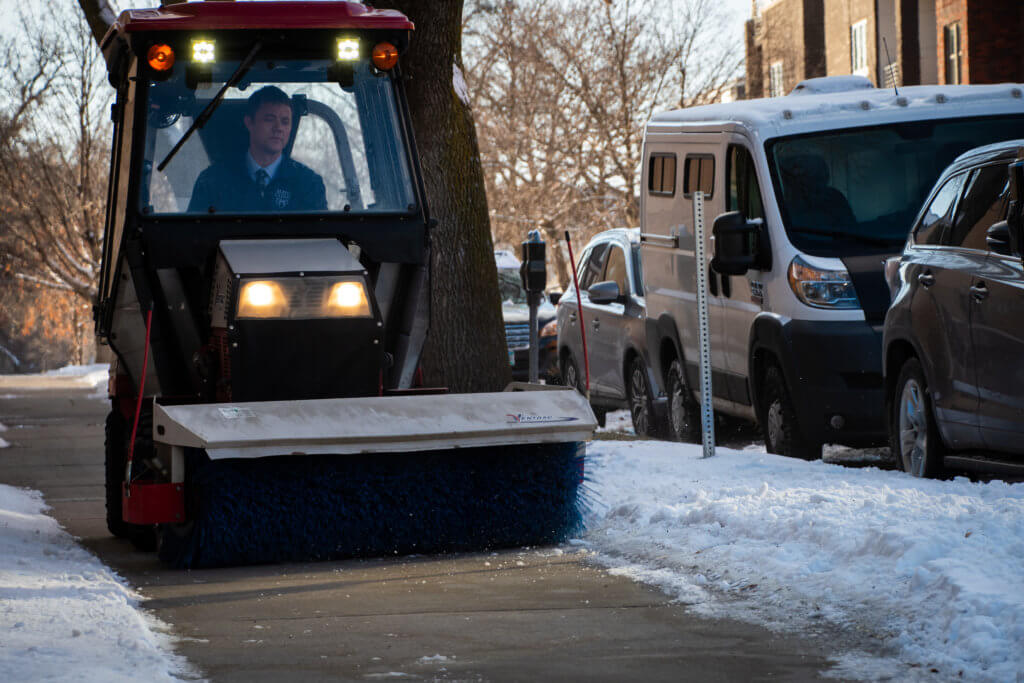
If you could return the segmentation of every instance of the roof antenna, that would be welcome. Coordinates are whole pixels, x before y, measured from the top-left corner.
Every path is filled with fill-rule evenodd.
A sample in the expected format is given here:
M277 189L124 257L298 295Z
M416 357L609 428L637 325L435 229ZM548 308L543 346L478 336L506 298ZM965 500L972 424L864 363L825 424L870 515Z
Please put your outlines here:
M883 36L883 46L885 50L887 59L886 71L889 78L891 78L896 97L898 97L897 79L894 67L888 50L886 38Z

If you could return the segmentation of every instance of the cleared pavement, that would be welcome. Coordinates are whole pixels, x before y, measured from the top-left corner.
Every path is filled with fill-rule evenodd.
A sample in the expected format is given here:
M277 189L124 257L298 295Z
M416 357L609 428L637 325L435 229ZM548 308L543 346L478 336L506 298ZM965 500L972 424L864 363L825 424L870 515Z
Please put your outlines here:
M0 397L0 422L9 427L3 436L12 446L0 452L0 483L40 489L63 526L144 594L144 607L172 625L182 638L178 649L213 681L356 681L403 677L417 680L558 681L703 681L814 680L830 665L814 640L779 635L744 623L696 618L660 592L602 571L571 547L521 549L501 552L185 571L165 569L155 558L109 536L104 521L102 454L103 422L109 403L91 396L92 390L21 390Z

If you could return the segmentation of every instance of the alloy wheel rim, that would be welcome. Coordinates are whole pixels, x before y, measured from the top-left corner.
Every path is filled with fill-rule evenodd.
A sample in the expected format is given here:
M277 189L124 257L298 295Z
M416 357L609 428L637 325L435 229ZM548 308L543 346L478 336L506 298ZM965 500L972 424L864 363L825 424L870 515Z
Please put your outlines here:
M682 414L683 410L683 394L682 385L677 379L673 378L671 400L671 406L670 415L673 427L677 435L682 435L684 430L685 422Z
M769 405L767 417L768 436L769 444L773 450L778 450L783 433L784 423L782 405L781 400L775 399Z
M900 456L905 469L915 476L923 476L925 454L927 447L927 419L921 386L915 379L909 379L904 385L900 398L899 409L899 440Z
M631 411L634 425L638 432L646 434L648 429L649 419L646 401L646 396L647 388L642 373L639 368L634 368L631 377Z

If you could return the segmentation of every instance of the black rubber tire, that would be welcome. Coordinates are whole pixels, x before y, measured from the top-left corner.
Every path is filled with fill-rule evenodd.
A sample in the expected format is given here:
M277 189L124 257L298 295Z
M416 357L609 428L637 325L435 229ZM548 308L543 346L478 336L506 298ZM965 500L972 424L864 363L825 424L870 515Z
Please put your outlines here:
M890 447L897 464L906 472L916 477L933 478L942 476L944 472L943 461L945 449L938 431L927 383L919 359L911 358L902 365L889 402L891 410L889 425L890 429Z
M766 367L761 389L761 426L767 452L810 461L821 459L822 445L806 438L800 427L794 406L781 369L773 364Z
M562 360L561 367L561 377L563 378L565 386L574 386L580 394L586 396L585 379L580 373L574 358L571 354L566 354ZM607 409L597 408L591 404L598 426L603 428L606 424Z
M678 360L673 360L670 366L666 383L668 395L668 423L667 428L668 436L671 440L698 444L701 440L701 427L700 406L693 398L686 384L682 363Z
M639 436L653 437L659 434L655 419L652 398L645 363L637 356L630 364L625 384L628 404L635 433Z
M562 360L561 364L560 373L565 386L570 386L576 388L580 393L585 395L585 389L583 385L583 379L580 375L578 367L574 359L571 354L567 354Z
M130 437L130 427L118 410L114 409L107 416L105 426L105 482L106 520L108 529L113 536L129 540L138 550L151 551L156 547L155 527L131 524L123 520L122 509L122 489L127 458L127 450Z

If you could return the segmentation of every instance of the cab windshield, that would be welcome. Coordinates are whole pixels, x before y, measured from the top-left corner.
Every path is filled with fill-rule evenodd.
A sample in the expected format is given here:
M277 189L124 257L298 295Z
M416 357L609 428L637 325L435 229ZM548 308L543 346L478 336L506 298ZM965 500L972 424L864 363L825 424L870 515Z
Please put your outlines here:
M249 214L295 212L406 213L415 207L408 159L400 130L393 86L388 76L375 72L366 60L357 63L342 81L332 78L332 61L257 58L235 87L229 88L204 126L194 131L185 144L160 168L177 143L240 65L239 60L220 62L198 80L183 61L176 64L168 78L149 81L140 209L146 215L185 214Z
M821 132L767 142L769 164L782 217L792 244L807 253L828 256L863 250L890 250L901 247L917 214L938 176L957 156L975 147L1020 137L1024 115L995 117L908 122L868 128Z

